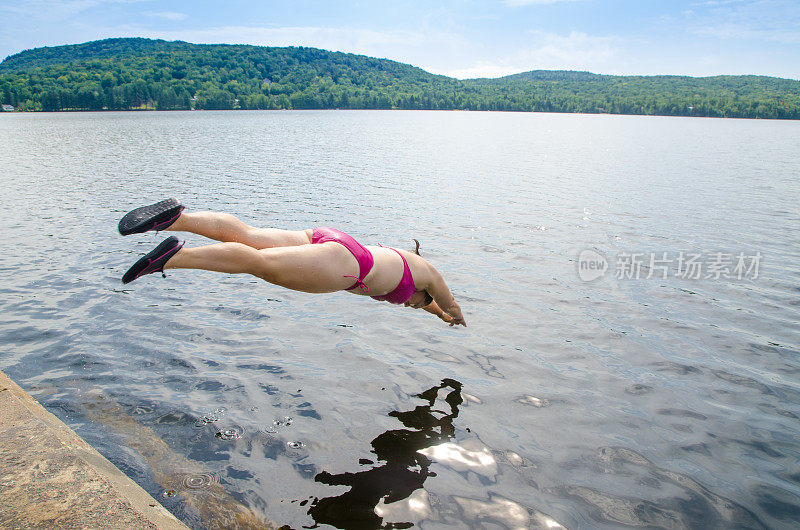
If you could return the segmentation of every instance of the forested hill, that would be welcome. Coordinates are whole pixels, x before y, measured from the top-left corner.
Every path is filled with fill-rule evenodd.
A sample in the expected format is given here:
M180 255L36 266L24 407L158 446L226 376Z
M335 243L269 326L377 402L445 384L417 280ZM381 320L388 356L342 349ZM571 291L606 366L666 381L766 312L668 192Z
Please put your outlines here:
M239 45L205 45L134 38L104 40L75 45L32 49L7 57L0 65L0 102L18 110L243 109L280 109L284 108L439 109L570 112L800 119L800 81L756 76L724 76L701 78L674 76L612 76L563 71L533 71L495 79L458 80L431 74L412 66L388 60L301 47L280 48Z

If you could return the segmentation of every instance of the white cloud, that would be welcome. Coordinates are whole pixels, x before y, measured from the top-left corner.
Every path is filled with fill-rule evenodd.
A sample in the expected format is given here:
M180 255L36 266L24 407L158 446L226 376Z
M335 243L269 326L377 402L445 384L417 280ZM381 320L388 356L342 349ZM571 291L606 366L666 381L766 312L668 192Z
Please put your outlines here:
M693 6L706 7L720 6L745 3L749 0L707 0L707 1L690 4Z
M792 44L800 43L800 3L795 0L714 0L695 5L706 9L704 12L694 11L684 16L687 26L692 33L711 36L723 39L751 40Z
M380 31L350 28L310 27L268 27L246 26L225 26L202 29L170 30L165 31L148 29L137 26L130 25L121 27L107 28L101 30L101 38L112 37L144 37L171 40L180 40L195 43L249 44L263 46L304 46L336 51L388 58L420 66L419 57L429 55L431 50L457 50L463 48L469 44L464 37L456 33L420 31Z
M478 61L467 67L444 70L436 72L459 78L486 77L497 77L532 70L585 70L602 73L606 73L617 68L616 59L618 54L616 44L619 38L610 36L592 36L585 33L574 31L566 35L536 31L530 31L531 40L530 45L510 54L503 61Z
M124 4L133 4L143 2L149 2L154 0L0 0L0 60L6 55L41 46L57 46L97 39L97 29L92 21L110 11L116 11Z
M563 2L567 2L582 1L580 0L505 0L505 5L512 7L517 7L529 5L536 5L551 4Z
M724 24L720 25L696 27L692 32L702 35L707 35L725 39L750 40L757 40L789 44L796 44L800 43L800 30L795 31L788 29L757 29L744 24Z
M184 20L189 16L185 14L177 12L162 12L146 11L139 13L145 16L156 18L159 18L167 20L178 21Z
M81 13L89 9L106 4L122 4L144 2L148 2L153 0L31 0L19 1L0 5L0 12L4 12L35 19L60 19L63 23L63 19L71 17Z
M478 61L472 65L468 67L445 70L431 70L432 73L454 77L460 79L483 78L495 78L522 72L526 69L521 66L510 66L506 64L499 64L488 61Z
M614 44L616 37L602 36L592 36L586 33L574 31L567 35L563 35L538 31L530 32L539 43L536 47L521 52L522 57L531 62L542 64L551 67L570 67L574 69L586 68L590 65L605 64L612 61L615 53Z

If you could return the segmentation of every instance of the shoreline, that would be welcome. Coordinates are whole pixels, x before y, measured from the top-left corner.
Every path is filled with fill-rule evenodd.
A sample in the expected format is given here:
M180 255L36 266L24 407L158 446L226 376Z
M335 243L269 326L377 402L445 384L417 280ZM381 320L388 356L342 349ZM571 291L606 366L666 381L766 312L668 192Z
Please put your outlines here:
M14 528L51 526L56 527L153 528L183 530L188 528L156 500L14 382L0 370L0 526Z
M20 115L97 113L175 113L182 112L186 113L245 112L318 112L322 111L341 112L438 112L447 113L451 112L484 114L520 114L559 115L598 116L664 118L684 119L682 118L753 121L792 122L800 121L800 118L777 118L710 116L698 115L694 116L682 115L654 114L627 114L604 112L589 113L585 112L528 111L520 110L480 110L458 109L367 109L313 108L293 109L148 109L130 109L58 110L54 111L28 110L0 111L0 116L7 114Z

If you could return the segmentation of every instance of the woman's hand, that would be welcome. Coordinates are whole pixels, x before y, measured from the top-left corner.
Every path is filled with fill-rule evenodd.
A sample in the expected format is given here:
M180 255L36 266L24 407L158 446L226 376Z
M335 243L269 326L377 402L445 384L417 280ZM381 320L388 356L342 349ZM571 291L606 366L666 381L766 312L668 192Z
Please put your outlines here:
M466 324L463 318L457 319L452 316L446 312L442 312L439 316L442 320L449 324L451 327L457 325L462 325L466 328Z
M454 300L451 305L444 311L450 318L450 320L447 320L450 326L462 325L466 328L466 324L461 311L460 307Z
M434 301L432 303L422 308L426 311L436 316L445 322L450 324L452 326L458 324L467 325L463 322L463 316L458 323L454 317L448 312L441 309ZM460 309L455 303L459 316L460 314Z
M458 318L451 317L451 319L449 322L450 327L458 325L462 325L465 327L467 327L464 319L463 318Z
M454 298L441 275L430 263L426 262L427 266L427 277L423 281L424 283L415 284L418 288L426 290L433 298L434 302L425 308L426 310L433 306L447 314L450 318L450 320L445 319L438 311L435 314L450 324L450 326L461 325L466 326L460 307Z

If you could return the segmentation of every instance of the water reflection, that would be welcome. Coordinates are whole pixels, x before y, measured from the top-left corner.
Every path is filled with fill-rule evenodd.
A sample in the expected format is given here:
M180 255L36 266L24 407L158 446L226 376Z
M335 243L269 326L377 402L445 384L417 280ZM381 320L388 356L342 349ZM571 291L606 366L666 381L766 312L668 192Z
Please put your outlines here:
M142 456L155 481L163 487L162 498L181 501L168 507L180 510L183 504L190 510L183 517L198 519L190 520L191 525L209 528L238 528L269 529L275 527L259 514L243 504L227 491L217 475L206 469L203 463L176 452L152 429L125 412L122 406L111 398L97 391L91 391L84 394L82 407L88 418L107 427L121 437L124 445ZM223 414L225 409L216 409L215 414ZM168 422L176 423L174 418Z
M396 522L383 524L383 517L375 512L378 505L390 504L410 497L422 486L427 477L435 474L429 471L431 459L419 451L451 441L454 436L453 420L459 415L458 407L463 401L460 383L452 379L444 379L441 383L415 396L427 401L427 405L420 405L409 411L392 411L388 415L396 418L407 428L387 431L381 434L371 442L377 461L384 463L356 473L332 474L324 471L316 475L315 481L332 486L351 486L350 490L340 496L315 499L308 512L316 523L311 529L323 523L344 529L407 528L413 526L413 522ZM413 505L423 512L428 509L423 496L416 494ZM440 391L449 388L444 397L445 406L435 407ZM373 463L362 458L361 462Z
M602 473L609 477L609 481L622 474L636 474L640 487L636 492L628 495L580 485L565 485L557 488L563 497L579 500L582 504L591 507L589 515L593 522L602 525L656 528L770 528L754 512L734 501L713 492L687 475L656 466L642 454L624 447L604 447L588 462L592 471ZM652 500L644 496L648 490L661 494ZM773 515L780 517L791 513L797 509L791 509L785 512L774 511ZM753 493L757 500L761 500Z
M351 417L371 418L376 408L376 381L414 381L442 369L464 384L457 427L469 426L477 434L446 441L481 456L480 442L489 445L498 467L456 467L470 456L443 446L429 470L438 472L405 500L376 506L383 522L412 521L439 528L530 526L504 498L527 507L544 506L565 526L800 527L800 428L797 209L800 129L793 123L505 113L211 112L0 115L1 222L6 242L0 264L0 367L25 388L51 384L39 394L45 406L82 434L96 440L107 455L153 493L177 492L164 503L193 527L201 524L190 503L217 511L233 501L297 527L314 522L296 503L276 512L285 497L337 496L351 488L310 481L319 472L363 471L386 462L359 464L348 448L367 446L338 406L347 399ZM155 245L155 235L120 240L114 224L143 195L178 196L198 207L238 213L257 226L306 227L335 222L367 243L404 244L411 226L464 301L484 321L464 336L417 315L337 294L312 296L272 288L259 280L194 273L120 290L119 275L130 257ZM621 251L769 251L762 277L755 282L657 280L581 282L570 261L584 247L615 254ZM84 388L95 388L125 405L135 419L168 442L166 448L110 408L102 421L83 411ZM187 474L214 472L230 493L226 501L199 496L220 486L189 490L182 481ZM594 466L592 455L611 444L639 451L653 466L631 456ZM442 216L418 216L417 197L429 197L438 210L470 212L460 223ZM213 435L237 421L246 429L242 438L226 441ZM727 499L755 514L718 515ZM382 414L386 429L412 429ZM202 465L189 464L166 453L168 449ZM499 508L512 514L501 522L494 517Z

